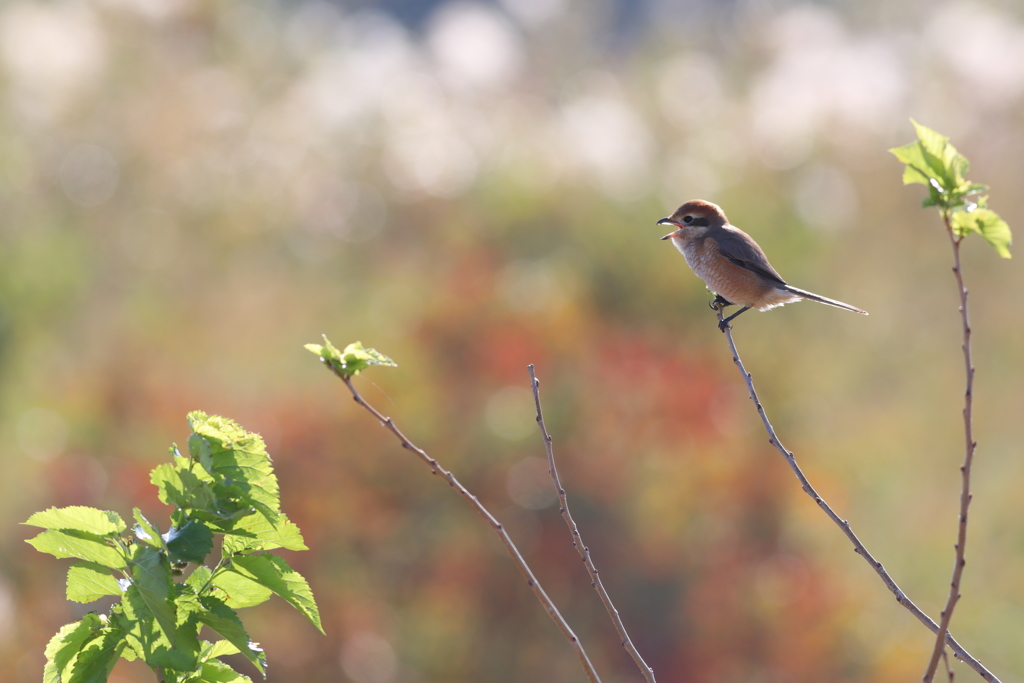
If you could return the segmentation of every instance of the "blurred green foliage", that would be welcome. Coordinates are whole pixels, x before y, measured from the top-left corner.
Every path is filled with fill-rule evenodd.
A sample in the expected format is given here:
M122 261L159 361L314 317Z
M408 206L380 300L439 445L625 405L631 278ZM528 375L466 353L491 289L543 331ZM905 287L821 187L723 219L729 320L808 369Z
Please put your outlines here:
M935 616L946 594L962 453L960 325L946 239L899 183L899 166L885 150L909 139L908 115L951 135L991 187L1006 222L1020 225L1023 67L1016 48L1024 23L1013 6L869 1L852 4L650 3L646 28L623 37L605 4L567 0L446 3L416 32L363 4L359 10L321 2L57 0L9 2L0 7L0 422L6 467L0 504L0 680L38 681L51 634L86 612L57 594L64 568L28 548L20 521L39 509L81 505L161 516L148 475L189 409L231 416L264 436L280 479L283 501L312 551L280 551L316 592L327 637L312 637L303 616L274 601L250 611L247 632L274 656L269 681L582 681L579 665L478 518L419 467L316 368L300 345L318 335L361 340L402 360L400 369L355 378L361 392L460 478L502 520L610 683L638 677L591 590L536 466L544 451L529 408L528 362L536 365L562 474L576 518L635 642L661 681L904 681L919 676L933 637L898 606L799 489L759 429L701 286L653 223L689 198L709 198L756 239L789 282L870 310L870 318L800 304L742 318L733 330L775 426L815 484L916 602ZM977 451L969 562L952 633L1005 680L1024 677L1022 459L1022 273L978 242L962 246L975 343ZM111 681L150 680L137 661L116 666Z

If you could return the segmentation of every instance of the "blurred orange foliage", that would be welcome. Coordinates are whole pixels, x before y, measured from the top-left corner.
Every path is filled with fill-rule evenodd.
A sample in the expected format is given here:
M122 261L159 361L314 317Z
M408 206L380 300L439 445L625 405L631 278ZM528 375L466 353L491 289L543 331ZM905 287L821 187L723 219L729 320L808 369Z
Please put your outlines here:
M562 1L447 2L413 29L366 4L105 0L19 2L0 7L0 366L5 474L0 488L0 681L38 681L49 636L90 608L63 600L65 564L33 552L18 522L51 505L80 504L161 516L147 473L186 432L184 416L192 408L227 416L266 437L280 480L284 506L312 550L287 557L315 589L327 637L279 603L242 614L268 654L270 682L583 681L578 663L481 520L361 411L301 346L326 333L338 344L358 339L398 360L398 369L371 369L356 379L363 395L455 474L503 521L608 682L640 680L591 589L555 507L521 462L543 457L524 366L536 363L549 428L573 512L631 635L661 683L894 683L919 674L933 637L901 609L807 498L761 432L699 284L653 223L688 198L702 197L721 203L794 284L864 306L869 319L806 305L742 317L736 338L780 435L821 490L921 607L935 616L945 594L959 486L961 374L957 306L942 228L906 188L886 149L911 138L909 115L951 135L1011 226L1020 226L1023 66L1016 52L1024 22L1012 9L867 1L847 6L655 2L611 14L611 4ZM1021 271L969 243L964 255L975 328L979 449L966 581L951 631L1006 681L1024 676L1021 516L1022 366ZM153 680L146 670L123 663L111 680Z

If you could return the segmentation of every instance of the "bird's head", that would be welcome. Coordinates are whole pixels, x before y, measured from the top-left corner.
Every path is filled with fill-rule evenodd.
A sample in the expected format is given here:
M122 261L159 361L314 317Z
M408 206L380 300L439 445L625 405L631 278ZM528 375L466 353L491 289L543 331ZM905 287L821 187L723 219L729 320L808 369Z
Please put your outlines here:
M661 238L662 240L676 237L685 239L695 237L704 233L709 227L718 227L728 224L728 220L722 210L718 205L702 200L691 200L679 207L671 216L659 220L657 224L665 224L673 226L677 229Z

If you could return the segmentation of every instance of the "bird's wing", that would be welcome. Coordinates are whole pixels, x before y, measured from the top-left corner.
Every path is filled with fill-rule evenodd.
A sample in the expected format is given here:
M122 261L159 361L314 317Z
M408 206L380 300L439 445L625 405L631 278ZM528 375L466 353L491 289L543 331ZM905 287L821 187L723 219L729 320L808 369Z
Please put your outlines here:
M752 271L770 280L775 280L781 285L787 284L769 263L763 252L754 240L738 229L731 225L723 226L723 231L719 237L719 245L722 255L734 264Z

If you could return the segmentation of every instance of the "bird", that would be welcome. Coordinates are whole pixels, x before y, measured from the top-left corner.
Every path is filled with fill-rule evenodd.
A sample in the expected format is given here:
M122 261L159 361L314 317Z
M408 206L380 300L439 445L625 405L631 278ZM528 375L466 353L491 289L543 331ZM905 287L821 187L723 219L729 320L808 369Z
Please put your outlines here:
M723 210L718 205L698 199L685 202L670 216L656 221L660 225L671 225L675 230L660 239L669 239L682 254L690 267L716 297L712 303L712 307L735 305L743 306L738 311L720 321L719 327L724 333L730 321L751 308L762 311L805 299L866 315L866 311L851 305L806 291L789 285L770 264L761 248L748 234L730 224Z

